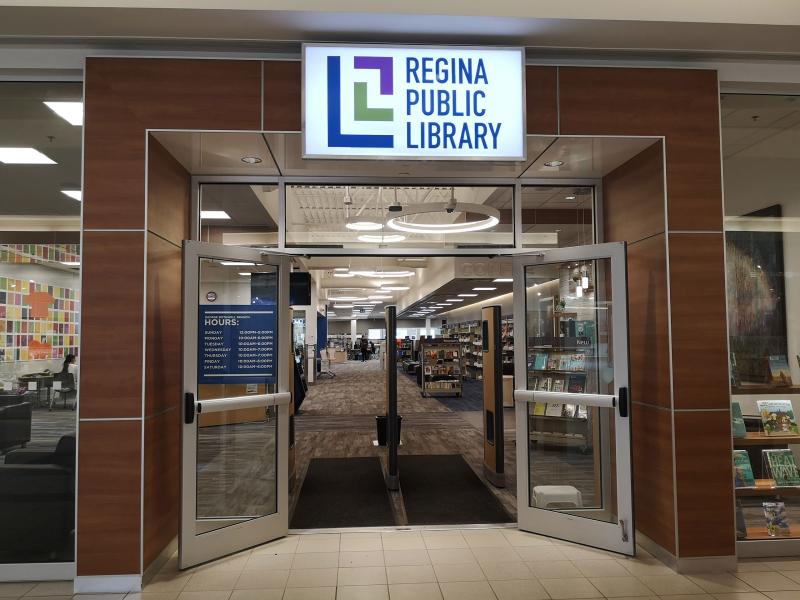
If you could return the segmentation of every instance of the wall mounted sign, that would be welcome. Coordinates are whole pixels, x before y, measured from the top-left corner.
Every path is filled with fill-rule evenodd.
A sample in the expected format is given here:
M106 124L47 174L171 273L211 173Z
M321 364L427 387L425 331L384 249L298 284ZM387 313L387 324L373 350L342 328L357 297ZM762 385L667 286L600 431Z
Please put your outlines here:
M276 310L265 306L251 305L200 305L198 329L198 383L276 384Z
M525 108L524 51L520 48L490 48L354 45L345 46L305 44L303 48L303 157L308 158L368 158L525 160Z

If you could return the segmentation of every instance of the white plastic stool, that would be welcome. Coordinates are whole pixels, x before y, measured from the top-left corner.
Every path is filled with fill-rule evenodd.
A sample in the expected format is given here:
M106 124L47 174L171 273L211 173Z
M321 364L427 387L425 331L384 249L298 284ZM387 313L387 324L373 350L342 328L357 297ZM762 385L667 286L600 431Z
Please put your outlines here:
M544 485L542 486L534 486L533 491L534 500L536 508L583 508L581 491L572 486L564 485Z

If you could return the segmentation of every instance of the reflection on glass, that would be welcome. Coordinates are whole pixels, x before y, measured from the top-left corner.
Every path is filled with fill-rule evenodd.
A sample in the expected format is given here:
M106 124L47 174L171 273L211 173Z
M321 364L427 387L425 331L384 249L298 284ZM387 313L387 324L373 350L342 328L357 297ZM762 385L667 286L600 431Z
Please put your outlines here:
M197 439L197 534L204 533L243 521L275 513L277 509L277 409L260 407L203 413L198 416ZM278 298L277 267L270 265L201 259L198 302L201 306L234 307L272 307L276 312ZM248 383L197 383L198 399L203 400L234 397L277 392L275 384L253 382L248 379Z
M613 358L610 354L611 319L610 262L606 260L587 261L541 265L526 267L526 384L528 390L582 394L614 394ZM614 447L614 409L587 406L574 401L561 403L538 401L530 404L528 409L529 495L531 507L574 513L588 518L616 522Z
M522 231L522 247L568 247L594 243L594 188L586 186L523 186L521 199Z
M490 186L394 186L390 187L368 186L292 185L286 187L287 245L307 247L322 246L326 247L373 248L405 246L418 248L507 247L513 246L513 188Z
M278 246L279 197L277 185L247 184L229 184L202 184L200 188L199 237L200 241L229 245L245 246L274 247Z

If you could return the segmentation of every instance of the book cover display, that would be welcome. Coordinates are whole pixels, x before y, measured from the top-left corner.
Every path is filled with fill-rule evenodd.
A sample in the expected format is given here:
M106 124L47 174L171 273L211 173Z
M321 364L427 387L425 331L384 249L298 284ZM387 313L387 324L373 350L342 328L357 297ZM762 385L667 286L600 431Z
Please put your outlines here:
M732 433L734 438L744 438L746 435L746 429L742 411L739 402L733 400L731 409L732 419Z
M762 450L763 460L771 476L775 481L776 486L780 487L791 486L800 486L800 474L792 451L787 449Z
M762 505L764 514L767 533L773 537L782 537L790 535L790 529L784 502L764 502Z
M733 450L734 481L737 488L748 487L755 487L755 480L750 461L749 456L746 450Z
M756 403L766 435L772 436L789 435L798 435L798 427L797 423L790 400L785 400L781 399L775 400L757 400Z
M786 355L770 355L768 358L770 381L773 384L783 386L788 386L792 385L792 381L790 369Z

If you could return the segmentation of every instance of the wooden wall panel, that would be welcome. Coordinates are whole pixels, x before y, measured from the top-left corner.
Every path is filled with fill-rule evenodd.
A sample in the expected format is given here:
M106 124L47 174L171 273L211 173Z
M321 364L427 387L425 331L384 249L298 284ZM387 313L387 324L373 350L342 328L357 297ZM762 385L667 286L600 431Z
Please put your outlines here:
M101 228L144 228L144 191L145 129L259 130L261 120L261 62L255 61L107 58L88 58L86 64L84 203L84 227L88 229Z
M675 409L730 408L728 365L723 234L682 234L670 233L669 238L670 273L672 324L672 349L674 404Z
M181 442L180 438L181 412L177 406L166 411L146 418L144 422L144 445L143 534L143 563L145 569L157 559L164 548L178 535L180 508L180 454Z
M301 61L267 61L263 62L264 74L263 83L264 87L263 100L264 119L263 130L268 131L301 131L302 127L301 89L302 65Z
M542 134L555 135L558 131L558 71L556 67L538 66L527 66L525 69L526 75L526 128L528 134Z
M671 409L668 302L665 234L661 233L628 246L628 293L630 368L631 393L633 401Z
M77 572L78 576L129 574L140 574L140 538L141 420L124 420L120 421L80 421L79 428L77 544Z
M144 242L144 232L101 232L85 231L82 252L81 379L80 418L97 418L142 417L142 377Z
M657 142L603 178L603 209L605 241L626 241L630 243L665 231L666 225L664 186L664 169L662 143Z
M657 135L666 137L667 181L669 200L669 228L679 230L721 230L722 218L721 174L719 136L719 100L716 70L559 67L560 131L562 135Z
M180 405L182 390L182 249L148 232L147 265L147 305L145 371L145 414L149 416Z
M147 229L179 246L189 237L190 206L191 196L191 177L182 165L154 138L150 136L149 143L148 170L148 218Z
M729 411L674 412L676 451L677 507L681 557L716 556L730 556L735 554L734 512L733 507L733 482L731 474L731 424Z

